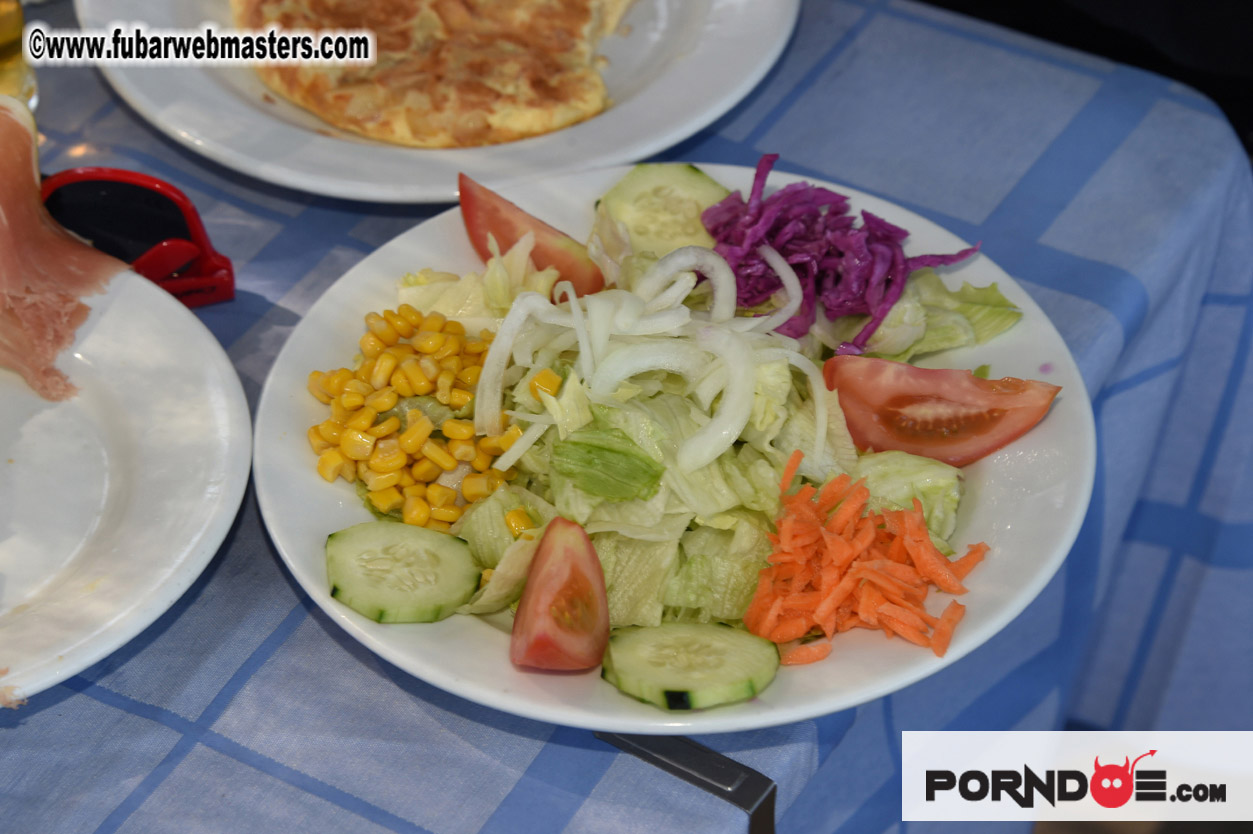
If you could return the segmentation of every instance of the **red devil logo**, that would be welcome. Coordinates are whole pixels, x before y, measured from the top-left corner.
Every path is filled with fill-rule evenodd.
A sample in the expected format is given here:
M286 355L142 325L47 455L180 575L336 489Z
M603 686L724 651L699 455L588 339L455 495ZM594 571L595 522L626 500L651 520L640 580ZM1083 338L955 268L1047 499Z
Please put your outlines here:
M1126 756L1124 766L1112 765L1101 765L1098 756L1094 759L1094 772L1089 783L1090 794L1097 803L1106 808L1119 808L1131 798L1133 791L1133 772L1136 763L1146 756L1153 756L1157 751L1151 750L1140 756L1132 763Z

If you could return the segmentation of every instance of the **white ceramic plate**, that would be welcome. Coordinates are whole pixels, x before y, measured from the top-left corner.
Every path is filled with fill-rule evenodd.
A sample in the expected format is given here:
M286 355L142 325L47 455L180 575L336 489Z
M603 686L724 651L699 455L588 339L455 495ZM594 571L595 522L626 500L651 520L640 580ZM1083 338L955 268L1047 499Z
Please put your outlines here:
M12 371L0 370L0 622L0 690L10 700L31 696L96 663L140 633L181 596L216 553L236 515L249 474L251 423L240 380L217 340L185 306L147 280L127 271L113 279L106 294L86 299L93 311L58 364L80 390L74 398L54 404L37 397Z
M493 186L553 173L637 161L689 137L721 116L752 90L778 58L792 33L800 0L638 0L625 19L625 34L604 38L600 51L610 60L604 75L614 106L593 119L546 136L485 148L423 150L386 145L331 128L315 117L267 92L251 68L218 66L178 67L102 66L103 73L120 95L143 117L183 145L233 169L279 185L325 195L384 202L436 202L456 200L458 171ZM141 21L150 29L198 28L203 20L227 27L231 18L226 0L154 3L149 0L75 0L79 20L85 28L101 28L113 21Z
M304 390L309 371L342 366L356 354L363 313L396 306L395 285L400 275L423 266L457 272L481 269L454 209L404 233L362 261L325 293L294 331L274 365L260 400L255 430L254 474L263 517L284 560L311 597L355 638L397 666L441 688L500 710L551 722L601 730L649 734L722 732L787 723L836 711L891 693L956 661L993 636L1023 610L1053 576L1072 546L1089 503L1095 464L1095 434L1091 406L1079 372L1062 339L1041 310L1010 277L983 255L950 272L945 280L983 285L996 282L1026 313L1016 326L987 345L944 354L943 365L970 368L989 363L995 375L1046 379L1064 388L1048 418L1015 444L966 468L968 489L953 542L961 553L969 542L986 541L992 553L968 579L967 613L945 657L875 633L858 631L839 636L832 659L805 667L783 669L767 691L752 701L691 714L670 714L625 697L596 675L558 676L519 672L508 663L508 625L460 615L432 625L380 625L359 616L328 597L323 544L328 533L370 518L347 483L327 484L315 474L305 431L325 418L325 409ZM504 191L505 197L580 239L590 231L593 202L628 169L616 168L548 179L542 184ZM926 219L886 202L837 185L826 185L851 197L854 210L867 209L911 231L906 254L954 252L968 245ZM746 167L702 165L717 180L746 194L754 172ZM800 178L775 173L769 181L772 189Z

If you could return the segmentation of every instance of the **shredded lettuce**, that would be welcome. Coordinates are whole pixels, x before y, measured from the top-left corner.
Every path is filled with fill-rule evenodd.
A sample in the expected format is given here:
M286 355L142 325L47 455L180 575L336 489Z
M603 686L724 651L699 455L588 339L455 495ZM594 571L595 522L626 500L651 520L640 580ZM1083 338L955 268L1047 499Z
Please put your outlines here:
M961 470L946 463L900 451L891 450L862 455L853 474L857 478L864 478L871 495L870 506L875 509L911 509L915 498L919 499L927 526L938 549L950 556L953 550L947 543L956 528L958 507L964 490Z

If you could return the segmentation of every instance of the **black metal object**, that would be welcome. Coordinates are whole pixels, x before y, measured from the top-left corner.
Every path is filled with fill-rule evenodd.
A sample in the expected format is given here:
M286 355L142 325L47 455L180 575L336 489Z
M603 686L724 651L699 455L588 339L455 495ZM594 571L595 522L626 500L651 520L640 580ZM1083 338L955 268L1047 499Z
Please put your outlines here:
M658 736L595 732L597 737L744 810L749 816L748 834L775 834L775 814L776 784L761 773L688 738L679 736Z

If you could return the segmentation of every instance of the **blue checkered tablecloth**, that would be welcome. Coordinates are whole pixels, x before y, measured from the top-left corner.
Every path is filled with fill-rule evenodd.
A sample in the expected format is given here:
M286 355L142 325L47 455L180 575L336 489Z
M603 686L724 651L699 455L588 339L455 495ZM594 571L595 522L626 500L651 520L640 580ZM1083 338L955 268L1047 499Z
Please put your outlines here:
M1253 422L1253 182L1248 158L1221 112L1206 98L1167 79L904 0L806 0L797 32L773 72L726 117L658 158L753 165L763 152L780 153L779 169L844 183L904 205L984 247L1045 308L1075 355L1094 401L1100 449L1093 502L1075 547L1057 577L1019 618L982 648L933 677L859 708L777 728L699 738L778 782L778 829L800 833L929 831L942 826L900 823L900 732L907 729L1253 729ZM17 834L271 832L462 834L520 832L728 832L746 830L744 813L602 742L590 733L513 717L450 696L376 658L327 620L284 572L249 491L230 535L199 581L144 633L108 658L13 710L0 710L0 832ZM92 163L147 171L179 185L199 206L214 241L237 264L238 298L197 313L232 357L252 404L284 338L324 288L375 248L446 206L383 206L306 196L238 175L173 144L121 103L94 68L41 68L41 158L45 172ZM68 0L55 0L30 15L66 27L74 17Z

